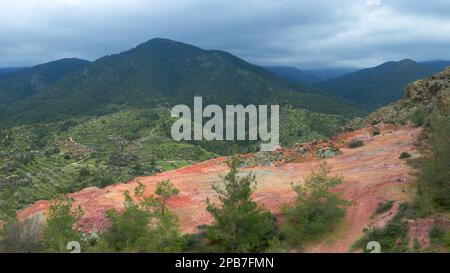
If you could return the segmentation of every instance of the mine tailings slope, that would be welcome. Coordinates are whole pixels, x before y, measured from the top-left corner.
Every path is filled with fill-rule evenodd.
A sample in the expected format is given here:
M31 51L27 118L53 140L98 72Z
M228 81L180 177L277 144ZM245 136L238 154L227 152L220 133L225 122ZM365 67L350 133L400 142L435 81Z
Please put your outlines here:
M415 191L413 171L399 156L406 151L414 157L419 156L413 144L421 129L407 126L399 127L381 125L381 134L372 136L370 127L337 136L332 141L341 145L340 154L326 160L332 167L332 173L342 175L344 179L343 183L332 189L351 202L345 220L337 227L336 231L317 242L306 246L305 252L347 252L352 244L362 236L362 230L367 227L384 225L396 214L399 204L409 201ZM219 180L219 175L227 172L226 158L218 158L183 168L162 173L152 176L136 178L125 184L115 184L102 189L88 188L69 195L75 199L75 206L81 206L85 213L78 226L87 231L97 229L101 230L109 227L104 215L107 210L113 208L122 208L124 199L123 195L126 190L132 191L140 182L147 186L146 195L152 195L158 181L169 180L180 190L180 194L170 199L168 204L169 208L179 216L183 232L188 233L196 233L198 225L211 223L212 219L205 206L206 199L217 200L215 193L211 188L213 182ZM318 167L320 159L314 158L309 160L242 168L242 172L253 172L258 182L253 198L259 204L272 211L277 217L282 218L280 211L282 206L294 202L296 197L290 183L302 183L309 174ZM50 205L50 201L40 201L19 212L19 218L23 219L36 215L46 215ZM396 201L390 211L374 216L374 213L380 202ZM365 145L355 149L346 148L346 144L355 138L363 140Z

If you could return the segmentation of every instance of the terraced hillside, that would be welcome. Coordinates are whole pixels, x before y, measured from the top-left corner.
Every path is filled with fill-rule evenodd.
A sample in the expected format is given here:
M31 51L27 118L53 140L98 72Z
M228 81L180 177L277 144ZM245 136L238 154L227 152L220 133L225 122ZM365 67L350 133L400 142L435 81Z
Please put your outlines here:
M144 110L129 108L114 113L97 117L76 118L60 122L15 127L1 131L0 158L2 163L0 167L0 212L5 209L1 204L13 199L16 208L22 208L40 199L50 199L62 193L69 193L91 186L103 187L113 183L128 181L134 177L179 168L222 155L228 155L238 152L256 152L259 148L259 142L236 142L226 143L221 141L213 142L206 141L174 142L170 136L171 122L168 109ZM346 120L340 116L329 115L291 108L281 110L281 141L284 146L328 137Z

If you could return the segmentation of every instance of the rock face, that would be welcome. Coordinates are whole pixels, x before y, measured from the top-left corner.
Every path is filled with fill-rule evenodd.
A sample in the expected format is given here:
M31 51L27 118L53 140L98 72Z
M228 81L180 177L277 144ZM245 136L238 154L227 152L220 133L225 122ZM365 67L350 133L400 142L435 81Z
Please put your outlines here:
M370 127L337 136L333 142L343 144L339 154L326 160L332 167L332 172L343 176L344 182L333 189L350 202L345 221L331 236L318 243L304 247L306 252L347 252L352 244L362 235L362 231L365 227L382 225L394 216L399 204L408 201L414 192L414 187L410 186L416 179L411 175L412 169L398 156L403 152L409 152L413 157L418 155L413 144L421 129L417 128L386 125L380 127L380 134L374 136ZM206 199L217 200L215 193L211 188L212 184L220 179L219 174L223 175L228 169L225 163L226 158L218 158L183 168L145 177L136 178L128 183L112 185L102 189L88 188L70 195L75 201L74 205L81 206L85 213L78 226L86 231L106 229L109 224L104 214L107 210L113 208L123 209L124 192L133 190L140 182L147 186L146 195L152 195L155 189L157 182L168 179L180 190L180 194L169 200L168 207L179 216L183 232L194 233L199 225L211 223L212 217L206 210ZM307 176L318 167L320 159L318 154L315 159L279 164L250 166L241 169L246 173L252 172L258 181L256 190L252 197L258 204L270 210L282 220L281 207L294 203L296 196L291 183L302 183ZM50 205L50 201L40 201L18 213L20 219L40 215L45 215ZM384 214L371 217L380 203L389 200L396 202L391 210ZM366 145L353 149L346 148L346 144L355 138L362 139ZM306 147L312 152L314 147Z
M422 80L419 80L407 86L404 97L396 102L381 108L371 114L366 118L362 119L360 118L350 121L343 130L346 131L361 128L365 125L382 123L401 124L406 123L413 113L419 109L423 110L424 114L427 115L431 113L434 109L443 109L445 106L450 104L450 66L446 70Z

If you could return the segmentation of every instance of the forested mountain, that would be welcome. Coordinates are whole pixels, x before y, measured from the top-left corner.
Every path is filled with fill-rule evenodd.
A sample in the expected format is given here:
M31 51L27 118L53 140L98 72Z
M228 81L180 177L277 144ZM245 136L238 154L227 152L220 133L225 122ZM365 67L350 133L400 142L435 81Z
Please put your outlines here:
M37 200L53 198L59 194L76 191L89 186L103 187L112 183L127 181L135 177L177 168L218 156L259 151L259 141L193 141L175 142L171 137L170 130L174 120L170 118L170 108L179 103L192 104L194 96L202 96L204 104L280 104L280 144L286 146L328 137L349 118L366 112L358 105L285 80L268 71L222 51L208 51L189 45L165 39L153 39L130 50L101 58L91 63L78 60L63 60L26 69L0 82L7 92L9 103L0 104L0 139L0 213L5 210L3 200L14 199L16 209L25 206ZM74 64L67 69L66 63Z
M450 61L446 60L437 60L433 61L426 61L420 62L418 63L434 72L432 73L437 73L445 69L445 68L450 66Z
M19 67L2 67L4 68L0 68L0 80L13 76L16 73L25 68Z
M42 64L28 68L20 68L4 69L3 78L0 70L0 105L3 105L17 102L31 96L51 84L57 81L66 75L84 66L89 63L88 61L74 58L62 59Z
M0 118L0 126L10 126L25 123L54 121L84 115L111 113L124 106L141 107L171 106L181 103L191 104L194 96L203 96L204 103L227 104L274 104L287 105L312 111L349 116L365 114L358 105L320 93L314 90L292 84L282 79L260 67L250 64L226 52L212 50L208 51L182 43L164 39L153 39L128 51L103 57L34 94L18 104L8 105ZM26 92L22 96L30 94Z
M330 93L359 103L365 105L370 108L376 108L385 105L402 97L404 93L404 88L410 83L416 80L432 75L435 71L424 65L419 64L410 59L406 59L398 62L387 62L375 67L365 69L317 84L316 87Z

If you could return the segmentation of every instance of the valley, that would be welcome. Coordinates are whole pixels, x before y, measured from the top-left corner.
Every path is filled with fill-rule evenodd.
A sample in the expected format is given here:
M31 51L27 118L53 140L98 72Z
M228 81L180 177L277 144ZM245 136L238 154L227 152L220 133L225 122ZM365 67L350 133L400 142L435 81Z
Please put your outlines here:
M59 227L50 229L59 208L71 222L61 230L82 239L88 251L172 252L183 251L260 252L270 250L277 252L364 252L368 241L381 241L384 252L446 252L449 226L447 185L448 117L450 68L426 78L432 69L438 69L443 63L427 63L428 71L411 60L386 63L378 67L341 76L345 85L356 89L360 97L330 92L293 82L223 51L207 50L172 40L156 38L121 53L106 56L92 62L76 59L65 59L15 71L0 80L0 223L5 226L6 242L20 249L10 238L28 225L47 226L45 244L36 236L36 246L23 242L27 248L60 252L65 248L47 232L61 232ZM175 104L186 104L189 108L197 95L202 97L205 104L279 105L280 144L273 153L260 150L261 139L241 141L174 140L171 129L176 119L169 114ZM243 220L243 240L253 240L236 248L221 244L229 229L221 230L221 220L228 212L237 214L228 221ZM227 186L228 194L214 185L219 181L232 183L244 193L233 197L233 187ZM126 233L133 238L135 228L142 228L142 236L128 247ZM253 235L251 222L263 221L261 234ZM362 90L373 87L370 92L377 99L373 102ZM296 231L302 236L300 245L292 241ZM220 201L229 211L222 217ZM403 96L395 93L408 83ZM330 173L323 171L324 162L330 166ZM244 128L239 134L248 135L250 129ZM383 78L372 85L374 75ZM404 81L392 85L392 77ZM319 198L309 200L317 189ZM298 222L294 213L299 213L303 222ZM226 197L239 199L228 203ZM83 212L75 215L74 207ZM303 71L289 71L295 75Z

